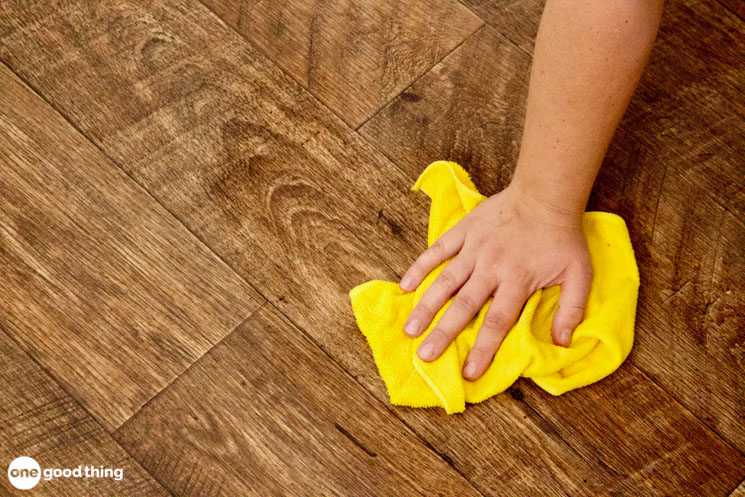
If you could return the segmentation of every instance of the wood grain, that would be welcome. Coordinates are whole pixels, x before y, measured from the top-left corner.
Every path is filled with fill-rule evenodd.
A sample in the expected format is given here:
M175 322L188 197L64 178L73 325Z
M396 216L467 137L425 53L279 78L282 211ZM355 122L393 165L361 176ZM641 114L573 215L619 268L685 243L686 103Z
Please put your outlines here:
M273 308L263 307L183 375L166 391L117 431L117 439L153 473L167 481L173 494L209 496L237 495L394 495L407 488L407 495L475 496L480 494L441 458L429 449L375 399Z
M215 249L297 323L306 328L318 343L384 403L389 401L365 340L354 324L347 293L352 286L373 278L397 278L392 266L401 270L410 262L414 248L425 244L427 206L421 196L408 195L409 184L397 170L240 39L196 8L178 3L141 13L131 4L120 2L114 5L58 6L60 10L46 17L34 8L5 17L32 24L38 36L26 40L24 26L2 26L9 34L3 45L15 62L33 62L16 68L32 79L103 148L172 208L204 239L210 239ZM560 495L564 488L575 488L594 473L563 441L545 429L528 408L505 398L501 403L484 404L480 414L443 423L441 412L412 410L408 422L437 441L436 449L458 465L475 469L480 488L522 496L539 482L547 494ZM158 46L158 63L120 47L125 39L128 47ZM47 52L57 59L55 78L45 70ZM75 89L58 82L74 79L82 84ZM183 66L168 66L181 54ZM91 84L103 74L106 84ZM128 37L121 37L121 24L126 25ZM42 49L39 43L54 39L49 47ZM109 119L111 109L116 109L117 119ZM477 444L472 433L484 434ZM58 46L59 40L68 40L69 46Z
M362 127L360 133L379 148L406 172L409 178L415 179L426 165L436 158L454 160L468 169L473 179L485 193L493 193L502 189L509 183L519 151L527 92L530 58L507 39L489 26L485 26Z
M270 58L351 126L356 128L453 49L481 25L482 21L456 0L417 1L404 3L393 0L329 0L320 2L313 0L292 0L288 2L204 0L205 4L228 24L257 46Z
M725 495L745 476L745 458L722 440L712 440L710 431L689 413L682 414L672 423L668 412L681 410L677 402L650 381L637 369L627 362L619 371L604 381L601 388L594 388L591 396L579 390L555 398L528 381L523 383L525 400L544 416L548 425L563 438L574 441L573 448L586 460L601 460L608 466L605 470L619 476L606 490L612 495L671 495L691 497ZM605 416L599 417L594 414L598 404L604 405ZM704 462L719 461L712 465ZM629 453L637 456L629 459Z
M154 5L145 10L124 1L113 4L68 4L51 11L30 4L6 17L1 56L34 85L192 229L285 315L381 402L389 401L366 344L353 321L346 292L353 286L372 278L395 279L425 246L427 206L422 196L408 193L412 181L231 31L194 5L178 2ZM565 439L553 425L552 415L571 422L571 408L529 404L518 390L469 408L464 415L445 417L438 410L392 409L394 413L486 495L525 495L540 489L542 495L604 495L610 487L665 496L666 480L684 461L687 469L677 481L694 482L693 467L711 489L731 488L742 479L743 459L631 365L607 379L623 386L613 389L617 404L606 402L604 382L577 392L591 407L584 422L596 423L620 438L625 428L617 423L616 406L640 401L662 407L652 424L628 422L640 430L633 440L646 442L590 451L590 447L606 446L595 430L572 430ZM175 486L181 485L177 469L152 464L156 471ZM624 466L638 471L655 467L645 482L621 471ZM688 440L699 440L685 452L666 452L665 447Z
M730 495L729 497L745 497L745 481L743 481Z
M635 364L737 448L745 452L745 431L741 428L745 407L743 352L745 341L744 293L745 267L741 254L745 229L743 150L745 146L745 108L730 104L745 98L745 68L735 54L745 52L744 24L715 4L672 2L665 13L665 22L648 69L609 150L587 209L616 212L628 221L642 276L636 346L631 358ZM517 159L527 85L527 57L486 26L359 130L415 179L421 166L436 154L464 163L485 193L494 193L507 185Z
M460 0L464 4L488 24L522 50L529 53L533 52L534 43L545 1L546 0Z
M0 324L55 376L108 429L114 429L255 309L260 299L250 287L195 239L188 231L7 69L0 64L0 146L0 190L3 196L0 211L1 265L4 277L0 278Z
M745 1L741 0L718 0L722 5L738 16L741 20L745 20Z
M742 63L742 54L745 49L745 23L716 1L699 2L692 0L666 2L658 39L652 52L652 57L619 130L616 142L629 140L654 150L659 154L658 159L693 180L701 182L722 200L723 205L741 215L745 215L745 171L742 167L742 144L745 135L740 124L745 117L744 107L730 104L745 99L745 68ZM539 22L544 0L514 0L495 2L491 0L464 0L468 5L500 33L532 54L532 44ZM372 121L385 118L386 108ZM396 105L397 98L387 108ZM479 61L489 59L481 55Z
M94 495L115 495L125 497L162 497L170 494L157 483L99 424L17 345L0 327L0 456L4 473L0 479L0 494L4 496ZM123 469L122 480L66 478L48 480L42 479L33 490L20 491L12 487L6 475L6 468L11 461L20 456L33 457L42 468L74 468L91 465Z

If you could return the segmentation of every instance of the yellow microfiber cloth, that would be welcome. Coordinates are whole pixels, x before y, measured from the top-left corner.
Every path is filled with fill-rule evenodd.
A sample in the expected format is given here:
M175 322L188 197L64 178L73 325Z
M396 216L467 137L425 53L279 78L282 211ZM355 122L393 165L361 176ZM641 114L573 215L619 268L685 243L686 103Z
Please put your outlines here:
M403 324L423 294L449 261L444 262L427 276L415 291L406 294L395 282L375 280L359 285L350 291L352 307L358 325L371 347L376 364L388 390L392 404L415 407L442 406L448 414L464 412L466 403L478 403L507 389L521 376L529 378L546 391L555 395L596 382L616 370L629 354L632 346L639 281L638 271L625 222L620 216L604 212L585 212L582 222L582 228L588 242L594 273L584 319L574 332L570 346L566 348L554 345L551 338L551 323L558 304L559 286L538 290L528 299L517 322L507 335L486 372L474 382L462 378L462 367L473 344L491 300L487 301L479 312L439 358L431 362L421 361L416 352L418 346L432 329L451 302L452 297L435 316L427 330L417 338L404 335ZM477 190L465 170L454 162L439 161L429 164L411 189L424 191L431 199L428 239L428 246L485 198Z

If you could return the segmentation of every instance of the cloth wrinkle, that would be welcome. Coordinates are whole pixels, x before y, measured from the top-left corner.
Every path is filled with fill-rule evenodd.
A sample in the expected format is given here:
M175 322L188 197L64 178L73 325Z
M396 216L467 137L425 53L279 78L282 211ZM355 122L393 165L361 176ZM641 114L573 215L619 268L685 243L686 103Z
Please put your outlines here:
M462 377L462 368L492 300L488 300L438 359L428 362L419 359L416 349L433 329L452 301L452 296L420 336L412 339L404 333L403 326L409 314L452 257L433 270L414 292L404 292L397 282L374 280L358 285L349 292L352 307L358 327L367 340L392 404L413 407L443 407L447 414L463 412L467 403L478 403L506 390L520 377L527 377L550 394L556 395L597 382L618 369L632 349L639 282L638 270L626 224L620 216L606 212L585 212L582 221L582 230L587 240L593 267L593 276L584 319L576 329L569 347L565 348L552 344L551 331L553 316L558 306L559 286L539 289L527 300L517 321L503 341L491 364L479 379L470 382ZM453 161L435 161L423 171L412 187L411 191L422 191L431 198L427 237L429 247L448 229L486 198L476 188L467 172Z

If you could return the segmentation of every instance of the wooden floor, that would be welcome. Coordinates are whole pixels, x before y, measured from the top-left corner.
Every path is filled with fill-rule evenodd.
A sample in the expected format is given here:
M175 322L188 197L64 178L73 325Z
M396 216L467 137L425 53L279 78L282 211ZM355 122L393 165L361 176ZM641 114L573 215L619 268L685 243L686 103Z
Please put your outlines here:
M588 208L622 214L629 226L642 277L634 351L624 365L601 383L554 398L527 381L459 415L391 406L365 340L355 325L346 292L370 278L396 280L425 246L427 202L408 188L428 162L446 157L464 164L484 193L495 193L509 182L518 151L533 42L542 6L541 0L329 1L224 1L0 2L0 467L22 454L36 458L43 467L74 467L82 463L124 468L124 480L45 480L27 495L79 497L83 495L203 497L212 496L742 496L745 490L745 9L741 0L671 0L648 68L609 151ZM0 495L21 495L0 474Z

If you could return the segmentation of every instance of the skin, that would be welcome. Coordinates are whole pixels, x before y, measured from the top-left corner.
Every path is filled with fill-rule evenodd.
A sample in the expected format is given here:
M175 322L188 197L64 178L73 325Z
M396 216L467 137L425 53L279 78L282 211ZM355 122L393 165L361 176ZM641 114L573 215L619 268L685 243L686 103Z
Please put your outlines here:
M559 304L551 327L554 344L569 347L574 329L582 320L592 277L591 259L581 228L581 220L593 183L614 132L639 81L657 33L662 10L662 0L549 0L545 6L536 40L520 154L510 186L483 201L415 260L399 284L404 291L414 291L430 271L447 259L453 258L426 292L405 323L404 333L415 338L427 329L437 311L454 295L453 302L417 350L424 361L436 360L491 296L493 300L464 366L463 375L468 381L478 379L487 369L504 338L515 323L527 298L539 288L561 285Z

